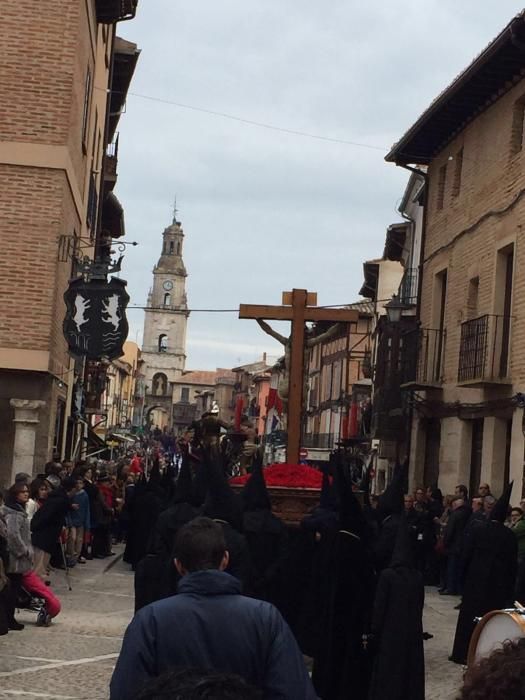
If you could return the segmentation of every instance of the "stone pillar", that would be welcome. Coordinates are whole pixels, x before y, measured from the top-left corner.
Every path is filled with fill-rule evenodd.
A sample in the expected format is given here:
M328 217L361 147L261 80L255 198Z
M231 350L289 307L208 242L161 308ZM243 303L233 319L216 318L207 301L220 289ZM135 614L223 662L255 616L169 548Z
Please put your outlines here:
M511 504L518 504L524 492L524 473L525 451L525 437L523 432L524 424L524 410L518 407L514 412L513 416L510 457L510 480L515 482L511 496Z
M13 483L16 473L22 472L26 472L32 475L34 466L35 443L37 426L39 422L38 413L39 409L45 406L45 402L41 400L11 399L10 404L14 409L15 415L13 420L15 424L15 434L13 451L12 474L11 483Z
M491 492L499 496L503 489L505 455L506 449L507 427L507 421L493 416L484 417L483 434L481 482L487 482L491 487Z
M439 486L444 494L453 494L455 486L462 483L468 486L470 475L470 457L472 434L470 422L462 420L456 417L446 417L441 420L441 441Z

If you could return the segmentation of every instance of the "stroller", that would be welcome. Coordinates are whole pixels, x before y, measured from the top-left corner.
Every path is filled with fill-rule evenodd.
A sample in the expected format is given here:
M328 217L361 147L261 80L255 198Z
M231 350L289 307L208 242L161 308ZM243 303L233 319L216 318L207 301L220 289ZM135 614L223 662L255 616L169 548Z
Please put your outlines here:
M21 609L26 609L37 613L37 626L50 626L52 619L58 615L61 609L61 605L59 599L34 571L30 571L22 575L22 583L17 595L17 607Z

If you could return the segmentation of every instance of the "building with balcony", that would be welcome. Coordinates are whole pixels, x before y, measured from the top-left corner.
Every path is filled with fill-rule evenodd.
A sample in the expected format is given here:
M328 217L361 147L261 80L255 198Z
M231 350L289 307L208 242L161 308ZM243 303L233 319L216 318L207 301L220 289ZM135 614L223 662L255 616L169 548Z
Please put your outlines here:
M305 398L306 411L302 444L309 451L309 459L322 461L328 459L330 453L340 441L352 437L369 437L367 415L371 394L371 363L372 337L371 333L374 310L374 303L362 301L347 306L360 312L357 324L339 324L337 334L323 340L309 349L306 362L307 372L307 392ZM331 324L325 322L316 324L314 333L320 335L326 331Z
M73 388L84 380L84 363L71 360L61 330L66 309L63 296L71 277L76 275L75 257L100 255L123 230L122 208L113 193L116 171L109 177L106 148L113 139L138 55L137 45L116 38L116 21L133 18L138 0L87 0L80 2L58 1L41 8L38 17L17 0L3 0L2 5L2 30L5 42L0 79L1 118L0 123L0 238L2 242L0 269L0 485L8 485L13 471L37 472L54 455L71 458L73 445L81 444L78 421L73 418Z
M428 343L423 336L416 346L416 374L421 366L426 366L427 377L412 379L414 414L410 448L412 483L431 485L436 482L444 492L451 492L456 484L465 483L473 494L481 481L488 481L497 494L511 478L515 483L513 498L517 502L523 493L524 421L522 404L518 396L525 388L525 361L521 348L525 335L525 318L521 310L525 301L525 251L520 244L525 208L524 126L525 120L525 13L514 18L482 53L444 90L387 155L387 161L419 170L425 185L425 218L419 274L418 328L427 330Z

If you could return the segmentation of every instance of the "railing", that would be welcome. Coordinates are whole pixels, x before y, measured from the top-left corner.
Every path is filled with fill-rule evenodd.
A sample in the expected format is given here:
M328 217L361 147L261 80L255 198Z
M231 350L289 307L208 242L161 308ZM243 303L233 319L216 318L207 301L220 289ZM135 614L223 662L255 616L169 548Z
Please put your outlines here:
M117 135L116 139L111 143L107 145L106 150L106 157L104 165L104 176L109 177L116 178L117 174L118 155L119 139L119 135Z
M302 446L309 448L329 449L334 447L339 438L339 436L329 433L331 434L307 434L303 436L302 442Z
M509 347L511 316L487 315L462 322L458 372L458 382L493 381L503 380L508 376L509 364Z
M138 3L138 0L96 0L96 9L97 21L104 24L133 19L135 16Z
M443 371L446 340L446 334L445 330L420 328L403 334L402 338L401 359L401 384L414 383L424 385L432 385L441 384L443 380Z
M418 290L419 272L418 268L407 268L404 272L399 289L399 297L400 303L407 305L417 305Z

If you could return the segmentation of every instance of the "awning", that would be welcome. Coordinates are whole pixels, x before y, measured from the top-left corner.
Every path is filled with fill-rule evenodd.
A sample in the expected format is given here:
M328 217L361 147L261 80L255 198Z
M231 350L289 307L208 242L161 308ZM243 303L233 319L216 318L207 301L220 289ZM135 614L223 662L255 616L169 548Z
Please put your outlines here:
M113 192L109 190L104 200L102 208L102 219L101 226L103 234L109 238L119 238L125 236L124 210L119 200Z

